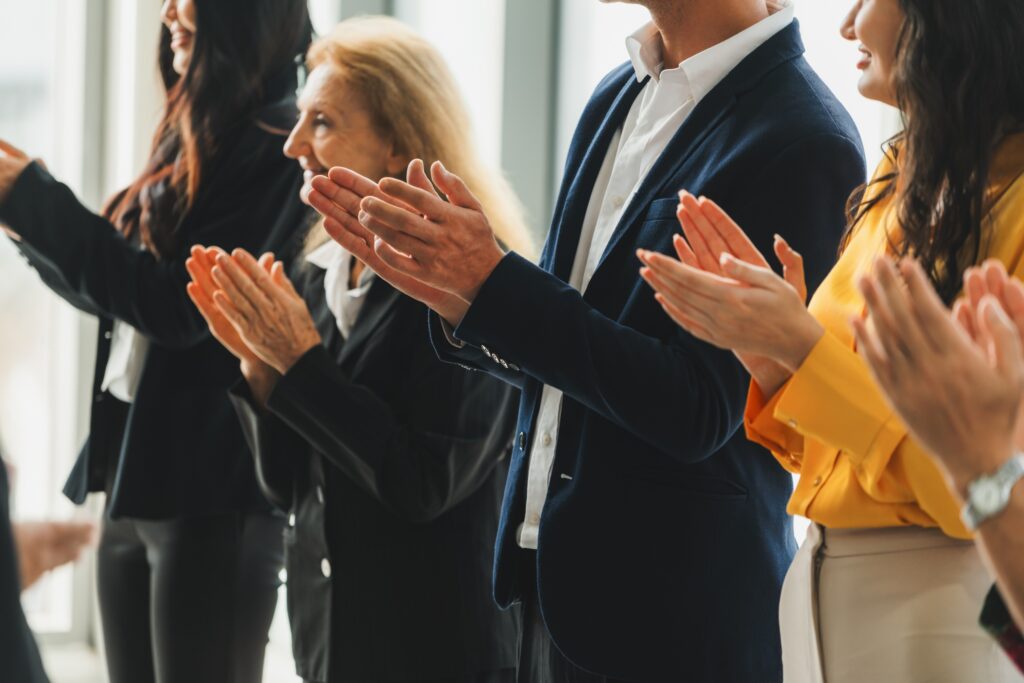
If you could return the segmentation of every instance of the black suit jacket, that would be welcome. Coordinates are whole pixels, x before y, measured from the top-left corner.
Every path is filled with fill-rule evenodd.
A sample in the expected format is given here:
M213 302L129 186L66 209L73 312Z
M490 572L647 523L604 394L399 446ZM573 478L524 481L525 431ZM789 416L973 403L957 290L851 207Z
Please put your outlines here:
M468 344L460 352L447 342L433 317L434 345L446 359L486 370L523 389L517 435L503 507L495 564L495 591L500 604L509 604L523 594L521 562L536 562L540 608L551 636L562 652L581 667L622 681L765 682L781 680L778 604L782 582L795 549L790 518L784 512L792 480L767 452L739 434L749 379L733 355L688 336L665 315L638 273L637 247L671 254L679 189L708 196L724 206L770 259L773 233L780 232L804 255L812 290L831 267L844 226L846 198L865 178L859 134L847 113L806 63L796 22L760 46L701 101L675 135L628 206L585 293L567 285L594 183L610 142L642 88L629 63L615 70L599 85L582 116L572 143L549 237L539 267L510 253L486 282L455 334ZM544 384L564 391L557 446L535 554L518 548L515 532L524 517L529 456Z
M325 343L308 352L278 383L268 401L268 414L255 409L244 388L234 392L235 404L256 458L258 478L269 498L291 514L286 539L289 611L299 675L314 681L394 681L469 678L476 673L514 667L517 627L514 613L500 611L491 598L490 575L500 499L511 443L516 392L497 380L438 361L425 334L425 308L379 280L374 281L348 340L343 340L325 303L322 269L300 265L296 281L314 314Z
M9 513L9 491L6 467L0 459L0 681L9 681L13 683L48 683L33 635L28 626L21 605L21 583L19 569Z
M88 492L104 490L109 479L114 486L107 506L112 517L163 518L192 514L269 509L255 482L252 463L226 391L239 379L237 361L216 342L185 291L189 278L184 264L193 243L245 248L255 253L276 249L287 240L305 212L298 198L301 170L281 153L284 137L267 124L268 118L279 124L295 86L293 74L276 85L270 103L223 138L215 164L205 176L194 205L178 228L179 253L161 261L123 238L108 221L90 211L38 164L31 165L21 176L0 208L0 220L22 236L18 249L53 291L81 310L100 319L89 437L66 484L65 493L76 503L83 502ZM101 390L115 318L134 327L151 341L135 401L128 407Z

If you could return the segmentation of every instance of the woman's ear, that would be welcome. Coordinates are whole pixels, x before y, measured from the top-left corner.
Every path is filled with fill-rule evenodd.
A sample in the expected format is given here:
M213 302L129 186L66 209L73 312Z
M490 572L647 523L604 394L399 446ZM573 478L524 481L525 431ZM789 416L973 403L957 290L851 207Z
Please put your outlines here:
M386 169L388 176L405 179L406 175L406 171L412 159L402 150L400 150L393 142L386 163Z

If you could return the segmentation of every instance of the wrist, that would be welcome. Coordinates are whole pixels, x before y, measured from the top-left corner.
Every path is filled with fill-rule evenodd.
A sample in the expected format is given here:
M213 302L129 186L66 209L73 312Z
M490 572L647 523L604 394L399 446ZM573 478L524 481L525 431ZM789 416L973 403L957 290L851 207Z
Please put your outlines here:
M269 397L281 376L274 368L259 360L242 360L241 365L241 372L249 387L253 397L261 407L265 406Z
M783 357L778 358L781 365L791 374L796 372L803 364L825 334L825 330L817 320L807 313L802 324L796 327L790 338L791 342L784 351Z
M322 344L319 335L300 344L295 345L288 353L275 360L273 364L274 369L283 376L289 372L295 364L311 350Z
M981 478L991 475L996 472L1014 456L1015 452L1011 445L994 445L987 448L976 448L963 451L951 457L947 455L941 458L941 462L949 487L961 502L967 498L969 486Z
M458 293L459 298L467 303L467 307L473 303L484 285L504 258L505 254L495 242L495 252L491 254L484 267L479 271L480 275L464 292ZM463 316L466 311L462 311Z

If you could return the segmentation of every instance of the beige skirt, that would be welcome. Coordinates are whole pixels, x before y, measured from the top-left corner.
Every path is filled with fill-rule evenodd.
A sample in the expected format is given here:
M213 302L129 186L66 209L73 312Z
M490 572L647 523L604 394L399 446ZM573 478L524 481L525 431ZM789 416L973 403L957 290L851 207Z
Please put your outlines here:
M782 593L780 615L785 683L1018 683L1024 680L997 645L978 625L982 604L993 582L972 543L949 538L937 530L914 528L828 530L813 524L787 575Z

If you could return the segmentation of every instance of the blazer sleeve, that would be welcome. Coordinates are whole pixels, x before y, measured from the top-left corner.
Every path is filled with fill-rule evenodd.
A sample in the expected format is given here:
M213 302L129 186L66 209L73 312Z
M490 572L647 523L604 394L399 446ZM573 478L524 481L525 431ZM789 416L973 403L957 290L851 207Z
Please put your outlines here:
M309 445L287 425L274 415L263 410L258 406L244 380L236 384L229 392L229 397L235 409L241 424L243 434L254 458L255 470L258 484L265 497L275 506L288 513L295 505L296 473L308 464Z
M58 182L37 163L26 168L0 208L0 219L20 235L31 264L49 264L38 270L46 283L71 303L81 309L130 324L154 342L173 348L189 348L209 337L208 328L184 290L190 279L185 268L189 245L196 243L262 251L274 220L295 197L298 177L292 163L280 153L280 140L254 126L250 134L242 136L197 197L196 204L183 221L182 234L186 242L175 257L162 260L130 243L105 219L82 205L68 187Z
M57 295L82 312L91 315L100 315L99 311L94 308L89 301L78 293L64 278L60 271L41 254L22 241L12 240L15 245L28 265L34 269L44 285Z
M695 462L709 457L725 443L740 425L749 378L732 354L703 343L678 329L670 339L655 338L605 316L585 301L579 291L513 253L508 255L486 281L455 334L461 340L487 351L541 382L554 387L678 461ZM809 264L818 254L834 254L845 222L844 210L849 193L864 180L864 163L859 144L839 135L809 136L785 148L730 196L721 198L722 207L741 222L751 237L762 249L770 247L774 233L784 230L804 252ZM481 351L464 349L457 357L505 379L509 375L505 366L473 356ZM808 273L810 286L815 288L829 268L820 266Z
M268 407L325 456L326 460L395 513L415 523L429 523L467 498L481 486L511 446L513 392L481 373L470 373L437 361L426 344L423 351L413 365L417 369L401 381L412 408L403 412L383 399L374 388L351 381L322 345L311 350L279 381L268 401Z

